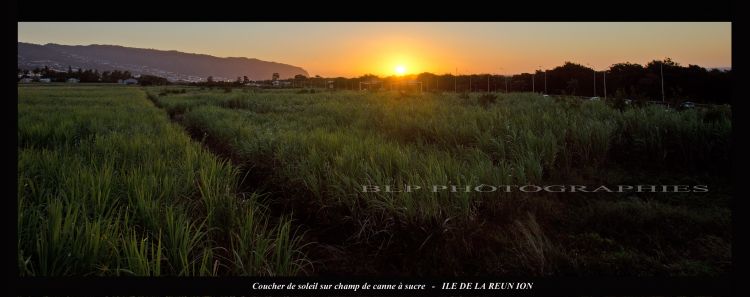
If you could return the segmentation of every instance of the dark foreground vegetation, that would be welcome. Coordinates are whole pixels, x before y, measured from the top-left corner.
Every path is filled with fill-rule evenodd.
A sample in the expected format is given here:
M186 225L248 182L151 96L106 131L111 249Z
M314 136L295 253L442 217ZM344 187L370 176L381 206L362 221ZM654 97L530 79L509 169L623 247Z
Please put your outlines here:
M731 113L727 106L678 111L657 106L613 106L608 102L546 97L529 93L484 95L465 93L326 92L300 93L294 90L218 90L178 87L130 88L129 87L19 87L19 267L28 275L132 274L223 275L248 274L473 275L726 275L731 264L730 195L729 184ZM364 185L394 186L476 185L707 185L708 192L665 193L475 192L456 191L364 192Z
M262 205L257 204L257 194L238 192L239 173L238 168L218 158L190 139L178 125L171 123L164 112L154 107L141 89L113 86L49 87L19 86L18 175L18 264L22 275L58 276L63 275L218 275L235 274L258 275L292 275L300 272L306 265L299 251L300 245L288 217L268 218Z

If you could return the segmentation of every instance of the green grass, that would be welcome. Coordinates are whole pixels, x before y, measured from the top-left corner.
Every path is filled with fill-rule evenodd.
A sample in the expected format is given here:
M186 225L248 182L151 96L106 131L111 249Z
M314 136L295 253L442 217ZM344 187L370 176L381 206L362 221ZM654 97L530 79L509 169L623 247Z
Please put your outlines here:
M449 95L428 94L405 98L378 93L363 96L355 92L296 94L290 92L234 93L228 94L207 90L152 98L171 113L178 114L186 127L218 142L227 153L254 166L266 166L277 175L275 180L287 180L323 204L333 203L346 206L353 212L371 213L384 211L404 220L441 220L454 216L469 216L474 212L471 201L476 195L436 195L429 193L386 195L370 195L353 191L367 184L418 184L515 184L538 183L551 176L564 177L579 173L584 169L595 172L613 163L632 166L634 159L641 162L636 165L687 167L696 171L727 167L729 158L728 141L731 128L728 117L713 123L702 122L700 111L671 112L657 107L619 111L599 102L572 104L529 94L499 95L498 103L483 107L475 96L465 100Z
M277 225L257 226L244 222L248 215L265 216L254 205L242 201L256 199L238 192L237 186L240 177L236 168L215 156L190 139L181 127L170 122L166 114L154 106L139 88L111 86L41 87L23 86L19 88L18 149L18 210L19 262L22 274L46 276L77 275L215 275L240 273L233 258L224 256L235 253L259 255L254 273L265 275L293 275L301 272L304 255L295 252L298 248L288 232L276 232L289 224L288 218ZM269 234L265 243L250 242L240 250L235 250L228 238L245 231L244 227Z
M157 95L158 88L148 90L152 100L220 154L228 156L251 172L260 172L260 187L278 193L276 199L292 199L294 208L317 207L316 221L344 220L356 226L352 238L365 242L379 234L446 227L463 233L485 220L494 221L515 234L497 238L498 254L506 254L502 268L482 267L527 274L582 273L597 260L616 273L664 273L655 263L674 263L680 259L676 252L686 250L672 240L691 238L689 234L681 233L671 238L649 234L652 243L667 245L660 252L669 254L660 258L646 256L650 251L642 246L632 246L625 250L636 256L630 260L654 265L619 267L619 263L565 253L565 248L582 242L559 236L547 236L545 232L573 234L595 230L592 234L617 237L617 242L642 239L637 233L618 237L606 229L598 231L593 225L616 226L621 223L626 228L647 228L652 225L688 224L687 229L712 234L711 228L727 231L729 222L705 220L713 217L674 199L659 206L660 212L647 209L631 211L610 199L575 197L568 204L555 197L535 198L515 193L462 193L418 191L413 193L361 193L362 185L474 185L566 183L570 184L667 183L710 184L724 190L729 167L731 122L729 110L666 110L657 106L618 109L601 102L585 102L571 98L551 99L532 94L495 94L495 101L476 94L411 94L407 96L386 92L324 92L300 94L293 91L239 91L191 90L185 93ZM720 190L709 195L687 195L717 209L716 216L725 218L727 192ZM588 210L603 205L615 209L612 215L589 215ZM437 234L427 234L418 240L420 249ZM699 259L700 265L720 265L713 260ZM549 224L555 221L565 221L565 230ZM728 232L716 236L726 243ZM555 207L567 205L569 214ZM584 224L572 224L584 218L589 220ZM475 243L469 243L462 248L476 248Z
M457 274L555 275L560 274L659 275L713 275L727 273L731 262L731 236L729 231L731 112L726 109L665 110L659 106L615 108L604 103L565 98L557 99L525 93L487 95L340 91L299 93L294 90L218 90L178 87L137 88L114 86L37 87L19 86L18 263L23 275L292 275L321 269L340 273ZM454 192L422 190L410 193L362 192L362 185L500 185L551 184L602 185L659 184L708 184L711 193L547 194ZM319 263L326 257L341 258L339 262ZM319 250L318 240L331 249Z

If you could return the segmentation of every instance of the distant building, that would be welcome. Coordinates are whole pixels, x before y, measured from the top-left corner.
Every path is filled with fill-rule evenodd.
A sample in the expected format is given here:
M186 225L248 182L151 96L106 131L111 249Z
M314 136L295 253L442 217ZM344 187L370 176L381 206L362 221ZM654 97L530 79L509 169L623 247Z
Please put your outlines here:
M31 83L33 80L30 78L23 78L18 82L23 83Z
M379 80L371 79L370 80L361 82L359 82L359 86L360 90L364 90L377 89L381 87L383 85L382 84Z
M41 78L40 77L39 82L44 83L50 83L51 81L51 79L49 78Z
M123 79L121 83L126 85L137 84L138 84L138 80L134 79L135 78L130 78L125 80L124 81Z
M79 79L75 78L70 78L65 82L70 83L79 83Z

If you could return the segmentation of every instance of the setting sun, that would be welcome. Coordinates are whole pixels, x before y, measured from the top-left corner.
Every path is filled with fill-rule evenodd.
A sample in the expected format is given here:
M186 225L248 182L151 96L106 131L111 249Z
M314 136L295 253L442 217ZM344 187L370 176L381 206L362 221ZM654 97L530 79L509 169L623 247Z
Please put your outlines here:
M398 65L397 67L396 65L395 71L398 75L402 75L406 72L406 68L402 65Z

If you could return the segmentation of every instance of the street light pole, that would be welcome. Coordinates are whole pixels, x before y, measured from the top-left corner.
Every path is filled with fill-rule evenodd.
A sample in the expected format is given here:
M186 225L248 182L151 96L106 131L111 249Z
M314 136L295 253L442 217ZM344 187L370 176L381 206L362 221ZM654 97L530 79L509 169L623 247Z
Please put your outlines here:
M606 71L607 70L603 71L604 89L604 94L605 100L607 99L607 95L606 82Z
M662 102L666 101L665 100L664 87L663 70L663 60L660 64L660 68L661 84Z
M546 71L545 69L544 76L544 93L545 95L547 90L546 83ZM538 71L535 71L534 75L537 73L535 72L539 72L541 71L541 67L543 66L539 65L538 67Z
M505 93L509 92L508 91L507 76L507 75L502 74L503 77L505 82ZM500 67L499 70L501 70L500 73L502 73L503 67ZM497 87L496 88L497 90Z
M593 90L594 94L593 97L596 97L596 72L594 69L594 79L593 84L594 82Z
M593 96L591 97L596 97L596 71L592 65L588 63L584 64L588 66L593 70L594 74L593 89Z

